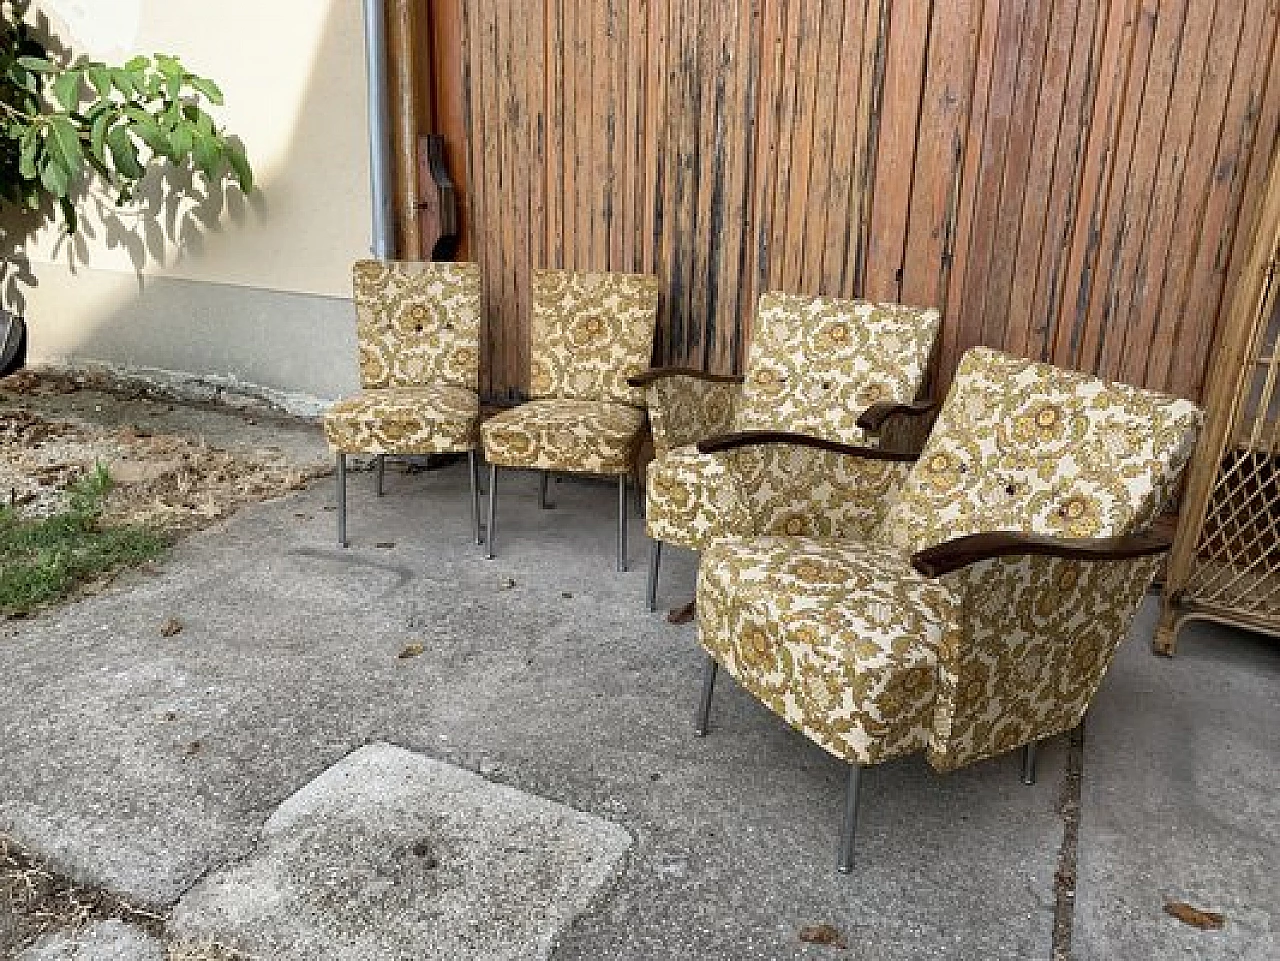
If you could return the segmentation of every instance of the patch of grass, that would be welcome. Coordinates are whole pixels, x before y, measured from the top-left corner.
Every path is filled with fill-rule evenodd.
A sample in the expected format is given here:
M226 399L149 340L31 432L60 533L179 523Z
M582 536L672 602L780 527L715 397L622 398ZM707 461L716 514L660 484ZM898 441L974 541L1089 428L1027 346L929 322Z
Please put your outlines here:
M112 485L108 471L101 465L68 488L68 508L46 518L22 519L12 508L0 506L0 615L21 617L64 597L80 585L158 556L166 546L165 536L151 529L137 526L104 527L99 524L102 503Z

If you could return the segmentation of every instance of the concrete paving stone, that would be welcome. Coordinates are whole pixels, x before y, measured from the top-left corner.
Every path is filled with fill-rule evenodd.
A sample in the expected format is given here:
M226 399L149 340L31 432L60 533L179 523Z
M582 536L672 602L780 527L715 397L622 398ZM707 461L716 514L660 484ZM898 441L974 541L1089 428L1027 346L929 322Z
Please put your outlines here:
M1126 645L1092 709L1087 724L1082 801L1075 942L1078 961L1109 961L1120 958L1275 961L1280 953L1280 640L1194 621L1183 629L1174 659L1155 657L1143 643ZM1201 931L1163 913L1169 899L1227 916L1221 931ZM1149 638L1157 608L1148 604L1139 628Z
M1066 753L1059 738L1044 747L1038 784L1021 786L1014 755L941 777L917 757L882 765L866 774L855 874L834 871L845 768L726 680L718 687L711 735L699 740L690 734L702 663L692 625L674 626L644 610L646 540L632 517L631 573L613 572L616 490L611 484L568 481L555 485L556 510L538 511L534 474L503 473L498 558L490 563L471 541L465 465L415 474L389 472L386 497L377 498L368 474L350 478L350 550L335 547L331 480L279 501L252 507L178 545L157 576L131 575L111 590L45 617L12 625L0 640L0 827L71 874L148 904L171 905L206 873L252 854L271 812L357 747L383 740L624 826L637 841L618 885L563 933L556 959L767 959L827 956L830 950L800 944L802 926L829 922L846 934L851 960L1048 958L1054 905L1053 878L1063 828L1056 808ZM683 603L693 591L693 555L668 550L660 595L662 609ZM183 633L162 639L158 628L171 615L185 621ZM420 657L396 657L411 642L424 646Z
M291 961L396 961L425 958L474 959L540 959L548 957L559 934L618 874L632 838L624 829L604 819L487 780L465 769L379 742L356 750L284 802L264 824L260 845L249 858L212 874L181 899L173 916L172 929L178 937L222 942L257 958Z
M78 931L61 931L50 935L18 954L16 961L165 961L166 951L162 943L141 929L117 920L108 920L94 923Z

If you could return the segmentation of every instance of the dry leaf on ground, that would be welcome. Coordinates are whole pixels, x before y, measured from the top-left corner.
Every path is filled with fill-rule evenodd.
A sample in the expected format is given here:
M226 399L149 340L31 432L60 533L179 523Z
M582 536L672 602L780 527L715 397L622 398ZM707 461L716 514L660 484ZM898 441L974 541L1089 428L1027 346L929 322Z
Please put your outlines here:
M419 643L412 643L405 646L399 654L397 655L398 659L407 659L419 656L424 652L425 648L423 644Z
M1188 925L1204 930L1219 930L1225 925L1225 916L1219 913L1205 911L1194 907L1184 902L1174 901L1165 902L1164 912Z
M160 629L160 634L165 637L172 637L182 632L184 625L180 619L173 617L169 617L162 625Z
M691 601L683 606L670 611L667 617L667 621L672 624L685 624L690 622L694 619L696 612L696 601Z
M832 925L826 924L805 926L799 933L799 937L802 942L833 947L843 950L847 948L847 943L840 931Z

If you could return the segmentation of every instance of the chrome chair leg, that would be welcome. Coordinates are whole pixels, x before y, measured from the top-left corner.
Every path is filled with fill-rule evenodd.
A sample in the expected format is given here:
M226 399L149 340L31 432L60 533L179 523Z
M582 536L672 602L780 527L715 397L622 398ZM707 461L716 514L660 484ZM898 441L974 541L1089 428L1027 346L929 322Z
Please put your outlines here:
M541 471L539 479L539 507L543 510L551 509L554 505L549 502L548 497L548 490L551 473L547 471Z
M489 492L487 528L485 540L487 545L486 558L492 560L495 556L494 551L496 535L496 506L498 466L490 464Z
M619 475L618 498L618 547L617 568L618 572L626 572L628 568L628 546L627 542L628 526L628 499L627 474Z
M702 737L706 735L709 729L709 720L715 683L718 671L718 664L713 657L707 654L704 669L700 701L695 723L695 736Z
M347 537L346 496L346 455L339 452L336 456L336 488L337 510L338 542L339 546L344 548L348 546Z
M376 460L376 492L379 497L383 496L384 492L385 468L385 454L378 454Z
M647 610L652 613L656 611L658 580L661 556L662 542L656 539L651 542L651 547L647 588Z
M1026 785L1033 785L1036 780L1036 765L1037 741L1032 741L1022 747L1021 762L1021 782Z
M851 873L853 865L853 857L857 823L861 773L861 766L853 762L850 766L848 777L838 863L838 872L845 874Z
M479 473L477 452L473 449L468 451L468 458L474 543L480 546L483 542L480 514Z

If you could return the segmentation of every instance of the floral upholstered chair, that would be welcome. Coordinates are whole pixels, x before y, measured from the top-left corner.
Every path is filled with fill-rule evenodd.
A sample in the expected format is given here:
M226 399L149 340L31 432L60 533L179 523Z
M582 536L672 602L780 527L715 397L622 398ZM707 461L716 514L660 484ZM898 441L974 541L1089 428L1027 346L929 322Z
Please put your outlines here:
M646 524L652 542L647 597L650 612L656 608L657 581L663 542L701 551L720 535L748 530L750 511L737 475L728 474L723 457L698 452L695 443L733 431L764 430L802 433L848 444L874 444L880 427L891 413L931 413L934 404L915 404L941 318L937 309L771 292L760 297L745 377L716 376L680 368L650 370L631 381L646 388L656 456L647 469ZM868 495L855 488L840 491L861 501Z
M521 468L541 471L540 505L546 507L546 486L549 473L578 473L618 477L619 499L617 570L627 570L627 477L633 470L646 425L643 391L629 386L626 379L648 366L652 352L659 298L659 279L649 275L536 270L532 278L531 356L531 401L486 420L481 429L490 475L487 557L494 557L498 468Z
M1200 410L1188 402L978 348L967 353L920 458L812 441L886 494L882 509L834 518L825 538L784 535L785 517L806 509L800 498L757 502L757 534L720 539L702 554L697 595L699 638L708 656L696 732L705 733L717 665L723 666L758 700L820 746L851 765L838 865L846 873L851 867L860 768L920 750L942 772L1023 747L1023 780L1033 780L1035 742L1075 727L1081 720L1169 544L1147 532L1177 485L1201 424ZM729 457L728 470L757 470L759 440L747 437L705 445ZM823 515L834 501L817 496L808 509Z
M361 392L336 402L324 416L324 429L329 448L336 453L339 544L346 547L346 462L348 454L376 455L378 495L383 494L384 457L466 452L469 457L473 536L481 544L477 459L479 413L478 394L478 348L481 308L480 273L475 263L359 261L353 267Z

